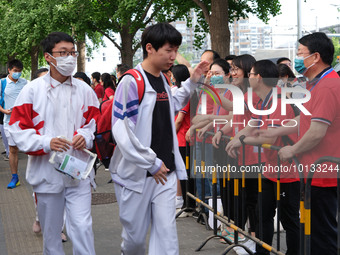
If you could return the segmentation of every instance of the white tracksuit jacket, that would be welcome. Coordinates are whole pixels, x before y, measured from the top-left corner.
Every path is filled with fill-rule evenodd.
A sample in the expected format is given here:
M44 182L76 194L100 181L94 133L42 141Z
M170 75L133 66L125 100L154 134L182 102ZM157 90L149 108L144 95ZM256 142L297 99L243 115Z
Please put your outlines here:
M69 85L62 86L71 86L71 90L66 89L70 94L70 101L63 100L63 87L56 88L52 85L57 81L51 81L50 73L47 74L34 80L24 87L20 93L15 103L9 125L9 131L18 148L29 155L27 166L26 177L29 184L32 185L35 192L46 193L58 193L62 191L64 187L78 185L78 182L63 174L55 170L53 166L48 162L51 153L50 144L51 139L61 134L56 134L56 125L60 125L60 117L67 124L68 132L71 136L67 138L72 140L72 133L73 135L80 134L86 139L86 148L92 148L97 117L99 116L99 103L97 98L91 87L84 82L72 77L68 80ZM68 119L55 112L59 107L64 109L70 113ZM60 89L59 96L56 100L52 98L55 89ZM93 170L90 177L93 181ZM55 117L59 115L59 119Z
M134 78L128 75L123 77L116 91L114 99L112 122L112 132L117 145L111 160L110 169L113 181L131 190L141 193L143 189L148 170L152 174L156 173L161 166L162 162L150 147L152 134L152 120L157 94L151 86L140 64L136 68L142 73L145 83L145 93L140 106L138 100L137 86ZM165 77L161 75L167 92L169 97L170 111L170 117L174 120L175 113L182 109L187 103L190 97L190 93L197 87L197 83L192 83L190 79L182 83L182 87L177 92L175 96L171 95L170 87ZM175 159L176 171L178 179L187 179L187 176L184 163L179 152L178 143L175 128L175 122L172 122L173 144L173 151Z

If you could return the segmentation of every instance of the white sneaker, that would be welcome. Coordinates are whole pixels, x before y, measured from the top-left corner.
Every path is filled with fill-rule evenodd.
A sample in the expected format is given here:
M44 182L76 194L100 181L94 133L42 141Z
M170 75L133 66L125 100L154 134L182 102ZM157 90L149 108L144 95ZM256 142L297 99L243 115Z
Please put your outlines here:
M247 247L254 253L256 252L256 243L253 241L249 239L247 241L242 244ZM248 255L248 252L245 251L245 249L239 246L238 246L234 248L233 248L235 252L239 255Z
M191 212L187 212L183 211L178 217L179 218L184 218L192 216L192 213ZM176 210L176 216L177 214L177 213L182 209L178 208Z
M176 209L178 209L182 208L182 207L184 203L183 197L181 196L176 196Z

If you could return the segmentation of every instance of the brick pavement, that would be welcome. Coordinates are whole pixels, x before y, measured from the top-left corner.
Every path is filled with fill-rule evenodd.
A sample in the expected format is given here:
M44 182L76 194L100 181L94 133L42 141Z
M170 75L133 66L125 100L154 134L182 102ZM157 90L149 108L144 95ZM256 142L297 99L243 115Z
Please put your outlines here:
M6 188L11 176L9 168L9 163L0 158L0 255L38 255L42 254L42 235L33 233L32 230L32 225L35 218L35 211L34 207L31 187L27 183L25 179L25 172L27 160L27 156L23 153L19 153L19 176L21 185L13 190L9 190ZM95 246L97 255L119 254L121 226L119 220L117 203L110 203L106 204L92 205L93 227L95 238ZM205 238L211 235L213 231L207 231L203 225L199 224L191 217L187 218L181 218L177 220L177 224L180 248L180 255L187 255L195 254L210 255L221 254L227 245L222 244L216 239L209 241L202 251L197 253L195 250ZM97 174L96 179L98 186L96 193L114 193L113 185L106 182L110 179L109 173L104 171L104 167L100 167ZM71 241L64 243L65 255L72 255L72 246ZM1 142L0 151L4 151ZM237 254L233 252L228 254Z
M6 188L11 176L8 161L4 161L0 157L0 255L38 255L42 254L42 235L32 233L32 225L35 218L35 212L32 195L32 190L25 180L25 172L27 160L27 156L23 153L19 153L19 174L21 185L13 190L9 190ZM93 227L95 239L95 246L97 255L119 254L121 226L119 220L117 203L108 200L106 204L102 204L92 205ZM190 255L195 254L210 255L221 254L227 246L220 243L218 239L210 240L206 246L199 252L194 251L212 232L205 229L203 225L199 224L191 217L177 219L177 225L180 249L180 255ZM96 179L98 187L96 193L101 194L110 194L114 193L114 189L113 184L107 183L110 178L109 173L104 171L104 167L100 167L97 174ZM64 243L65 255L72 255L72 246L71 241ZM282 236L281 245L284 245L284 240ZM3 151L1 142L0 151ZM230 254L236 254L233 250Z

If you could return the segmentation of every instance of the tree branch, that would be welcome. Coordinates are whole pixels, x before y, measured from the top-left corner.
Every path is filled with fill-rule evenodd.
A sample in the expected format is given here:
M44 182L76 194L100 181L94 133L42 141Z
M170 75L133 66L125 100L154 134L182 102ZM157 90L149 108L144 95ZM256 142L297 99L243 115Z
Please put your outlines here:
M162 8L157 8L159 9L155 9L151 15L144 23L145 27L154 17L155 15L156 17L157 12Z
M210 24L210 14L208 8L202 1L198 0L191 0L200 8L201 8L206 21L207 21L208 24Z
M110 35L101 29L95 26L96 31L100 32L102 34L112 42L119 51L123 50L122 49L122 47L115 42L115 40L110 37Z
M142 21L146 18L147 14L153 3L153 0L151 0L146 7L144 13L140 16L139 21L142 22L144 22ZM137 18L133 21L135 22Z

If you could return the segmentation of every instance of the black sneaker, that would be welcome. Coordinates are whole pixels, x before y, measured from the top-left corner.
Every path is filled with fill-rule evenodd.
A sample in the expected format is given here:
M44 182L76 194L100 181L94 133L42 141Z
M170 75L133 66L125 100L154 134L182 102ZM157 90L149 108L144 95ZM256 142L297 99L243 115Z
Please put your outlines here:
M195 210L192 215L193 218L197 219L199 215L199 212Z

